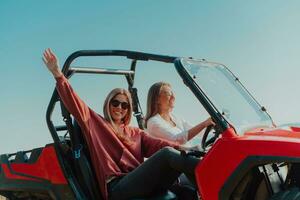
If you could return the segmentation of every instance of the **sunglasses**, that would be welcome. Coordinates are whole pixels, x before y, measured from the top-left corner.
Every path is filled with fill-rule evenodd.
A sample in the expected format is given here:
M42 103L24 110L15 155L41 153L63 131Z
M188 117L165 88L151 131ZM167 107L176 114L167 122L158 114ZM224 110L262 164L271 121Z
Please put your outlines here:
M124 111L125 110L129 108L129 103L125 102L121 102L117 100L113 100L112 99L111 104L113 107L118 107L121 103L121 107Z
M176 95L171 91L161 91L161 93L159 93L169 97L174 96Z

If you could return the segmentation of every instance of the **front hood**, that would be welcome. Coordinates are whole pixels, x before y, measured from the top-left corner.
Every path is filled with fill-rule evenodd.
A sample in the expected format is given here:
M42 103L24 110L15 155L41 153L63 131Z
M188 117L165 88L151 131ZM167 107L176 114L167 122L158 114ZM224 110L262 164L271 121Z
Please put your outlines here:
M296 127L297 126L290 126L285 125L274 128L258 128L245 132L244 136L256 136L256 138L261 137L261 139L268 140L277 140L290 141L294 139L298 142L300 141L300 126Z

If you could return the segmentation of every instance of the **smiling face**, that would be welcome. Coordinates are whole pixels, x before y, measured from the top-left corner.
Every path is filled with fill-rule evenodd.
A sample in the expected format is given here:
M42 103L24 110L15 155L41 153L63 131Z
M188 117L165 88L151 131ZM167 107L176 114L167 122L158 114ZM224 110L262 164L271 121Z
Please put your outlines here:
M122 123L124 118L125 118L128 112L129 104L127 96L123 94L118 94L110 101L109 106L110 113L112 120L116 123Z
M174 108L175 102L175 96L173 92L171 87L167 85L165 85L161 87L158 100L159 110L161 112L166 111L170 112Z
M107 121L113 125L117 123L120 124L128 125L129 124L131 120L132 106L132 102L130 93L125 89L119 88L115 88L108 94L103 105L103 111L104 117ZM124 106L127 102L128 104L128 108L126 109L127 106L124 107ZM123 105L123 109L122 106L122 104Z

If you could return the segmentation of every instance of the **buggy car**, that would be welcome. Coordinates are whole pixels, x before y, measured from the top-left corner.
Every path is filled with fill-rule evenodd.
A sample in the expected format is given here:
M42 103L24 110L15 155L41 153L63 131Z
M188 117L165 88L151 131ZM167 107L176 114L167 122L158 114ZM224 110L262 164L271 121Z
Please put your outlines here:
M195 170L198 192L203 200L234 200L255 199L259 200L276 199L300 199L300 128L291 126L276 126L264 107L259 104L231 71L224 65L200 59L167 56L130 51L112 50L83 50L71 54L65 62L62 71L68 79L78 73L115 75L124 76L133 99L133 110L139 127L143 128L143 116L135 83L136 68L138 63L154 61L170 64L179 75L186 86L215 122L217 126L207 128L202 139L202 151L183 152L181 156L197 156L202 158ZM46 119L49 130L54 142L28 151L0 155L0 195L10 199L102 199L94 171L96 166L92 165L88 149L80 128L61 101L55 88L46 112ZM110 69L98 67L73 67L73 61L81 57L95 57L100 59L104 57L122 57L127 59L131 62L127 69ZM174 193L167 191L163 193L154 195L145 199L167 200L178 199ZM55 124L53 120L53 110L59 106L63 124Z

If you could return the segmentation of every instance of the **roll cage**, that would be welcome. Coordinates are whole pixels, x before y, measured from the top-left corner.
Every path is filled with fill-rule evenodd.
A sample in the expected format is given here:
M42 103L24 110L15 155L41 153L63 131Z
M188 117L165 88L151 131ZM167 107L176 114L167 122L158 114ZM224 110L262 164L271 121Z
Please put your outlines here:
M72 53L66 60L63 66L62 71L65 77L69 78L76 73L99 74L118 75L125 76L128 84L128 89L132 95L134 116L136 117L139 127L143 129L143 114L138 99L137 90L134 86L135 71L138 61L156 61L168 63L174 63L176 69L184 82L191 90L207 111L219 127L221 132L227 128L228 124L219 112L218 112L205 94L188 74L180 62L181 57L166 56L132 51L114 50L82 50ZM101 199L99 193L93 172L93 168L89 163L89 153L87 149L83 148L84 144L82 137L78 131L76 123L59 98L58 93L55 88L47 109L46 118L47 124L53 139L58 158L68 182L75 195L76 199ZM109 69L90 67L72 67L71 65L74 60L80 57L96 57L106 56L114 56L125 57L131 60L130 69L128 70ZM57 102L60 102L61 112L66 125L58 126L54 125L52 118L53 111ZM69 142L59 137L58 132L66 130L70 137ZM75 167L81 174L81 180L77 179L74 172L74 164L75 162ZM91 188L88 187L84 190L82 189L85 185L91 185ZM65 158L71 154L71 160ZM70 149L66 151L66 146L70 147Z

